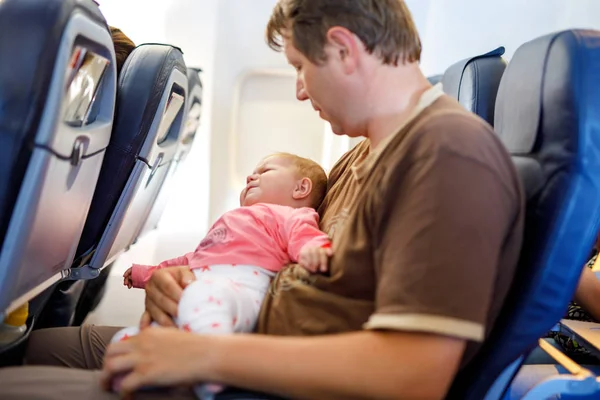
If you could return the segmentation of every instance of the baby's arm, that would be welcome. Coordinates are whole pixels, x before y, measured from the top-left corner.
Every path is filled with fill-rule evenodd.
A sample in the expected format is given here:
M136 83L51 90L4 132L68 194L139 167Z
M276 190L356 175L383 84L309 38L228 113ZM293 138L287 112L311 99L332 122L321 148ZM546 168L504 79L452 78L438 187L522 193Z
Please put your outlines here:
M292 215L287 218L284 224L284 239L287 239L288 249L288 253L292 261L298 262L303 267L311 272L326 272L328 264L328 259L332 254L331 243L329 237L318 228L318 215L313 209L307 208L301 208L293 211Z
M298 262L301 266L311 272L327 272L329 258L334 254L330 245L326 245L318 247L307 244L300 251Z
M127 270L123 276L124 278L124 285L129 287L144 288L146 284L155 270L165 268L179 266L189 265L193 253L187 253L186 255L164 261L155 266L144 265L138 264L134 264Z

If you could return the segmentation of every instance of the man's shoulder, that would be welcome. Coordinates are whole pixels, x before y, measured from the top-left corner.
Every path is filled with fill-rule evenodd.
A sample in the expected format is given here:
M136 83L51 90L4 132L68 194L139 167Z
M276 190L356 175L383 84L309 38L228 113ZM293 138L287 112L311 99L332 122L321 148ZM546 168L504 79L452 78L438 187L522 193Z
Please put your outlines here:
M413 129L419 130L421 139L426 139L441 143L450 142L455 142L456 140L471 141L482 143L493 143L494 147L500 143L491 126L484 120L475 114L467 110L455 100L446 95L444 95L422 113L421 117L417 119Z
M478 116L466 110L457 102L448 96L442 96L407 127L405 133L394 140L392 146L392 153L404 152L408 159L416 160L431 157L438 157L443 154L456 156L494 166L511 164L508 152L490 125ZM389 160L399 160L398 153Z
M458 172L449 179L458 180L465 178L458 171L471 171L471 175L477 175L482 179L495 182L509 192L511 197L517 199L520 189L520 183L515 167L507 150L490 125L485 121L474 114L469 112L452 99L443 95L439 104L435 104L416 119L388 145L378 162L382 176L388 181L399 182L410 172L420 175L415 171L430 170L438 176L446 176L452 171Z

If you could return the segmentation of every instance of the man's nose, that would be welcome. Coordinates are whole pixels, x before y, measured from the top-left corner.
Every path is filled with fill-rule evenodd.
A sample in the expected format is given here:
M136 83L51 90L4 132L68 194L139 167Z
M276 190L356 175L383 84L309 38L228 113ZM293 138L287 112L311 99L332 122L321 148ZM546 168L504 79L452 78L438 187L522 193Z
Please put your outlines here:
M303 82L299 79L297 79L296 86L296 96L299 101L304 101L308 99L309 98L304 87L304 86Z

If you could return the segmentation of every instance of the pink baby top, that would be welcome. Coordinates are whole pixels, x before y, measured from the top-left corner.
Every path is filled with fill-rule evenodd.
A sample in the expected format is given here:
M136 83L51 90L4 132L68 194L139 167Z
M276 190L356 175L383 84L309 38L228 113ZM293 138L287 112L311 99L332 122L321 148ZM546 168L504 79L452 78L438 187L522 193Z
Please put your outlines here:
M188 265L192 269L221 264L240 264L258 266L276 273L287 264L298 261L300 251L304 246L325 247L330 245L329 237L318 228L319 216L313 208L299 208L263 203L259 203L254 205L235 209L226 213L216 221L194 252L163 262L156 266L133 264L132 273L133 287L143 288L154 270L171 266Z

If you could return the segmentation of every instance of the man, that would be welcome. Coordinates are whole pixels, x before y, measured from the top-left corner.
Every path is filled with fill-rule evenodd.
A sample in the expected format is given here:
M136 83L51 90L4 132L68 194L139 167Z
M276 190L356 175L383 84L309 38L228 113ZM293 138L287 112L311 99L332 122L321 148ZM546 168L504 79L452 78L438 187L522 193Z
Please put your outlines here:
M146 329L136 337L107 347L101 379L106 386L118 374L125 374L121 387L127 394L145 386L174 386L209 381L297 398L333 399L364 398L443 398L457 372L469 363L492 326L510 285L521 244L524 202L511 160L489 126L442 93L439 86L431 87L419 69L420 41L406 4L400 0L282 0L277 3L267 28L267 40L274 49L281 49L298 72L297 96L300 101L309 100L323 118L331 123L334 133L369 138L337 165L323 212L325 229L333 231L333 253L328 274L306 276L292 266L275 280L263 308L257 335L206 336L192 335L173 329ZM146 310L142 326L153 320L171 326L182 287L194 277L187 267L174 267L155 274L147 289ZM90 393L97 377L86 371L59 369L52 372L56 390L71 385L74 389L66 394ZM84 352L84 368L98 366L98 352L90 353L90 344L102 349L105 343L99 328L77 337L77 347L61 333L63 347L70 346L71 354ZM33 388L36 380L23 378L25 369L0 373L0 380ZM50 371L38 367L37 376L50 376ZM343 180L353 189L344 194ZM8 392L24 396L26 389Z

